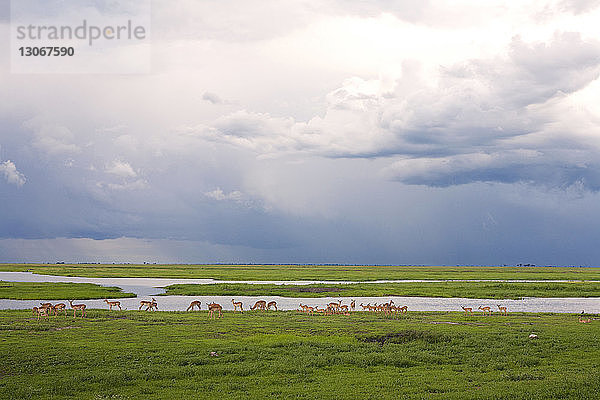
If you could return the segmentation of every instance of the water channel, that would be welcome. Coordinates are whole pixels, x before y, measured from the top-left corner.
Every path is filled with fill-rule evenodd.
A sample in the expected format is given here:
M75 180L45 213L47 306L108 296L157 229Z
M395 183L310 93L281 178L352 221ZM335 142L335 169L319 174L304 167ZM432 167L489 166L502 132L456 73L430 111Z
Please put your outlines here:
M303 285L316 283L333 284L358 283L371 283L434 282L445 282L441 280L386 280L363 282L335 281L219 281L211 279L126 278L98 278L39 275L26 272L0 272L0 280L16 282L58 282L91 283L107 286L118 286L126 292L136 293L138 297L121 299L121 306L129 310L138 310L141 300L149 300L154 294L160 311L185 311L192 300L199 300L202 304L202 309L206 310L206 304L213 301L222 305L225 310L233 310L231 296L157 296L165 291L162 287L174 284L203 284L230 283ZM395 304L408 306L409 311L462 311L461 306L472 307L475 311L479 305L490 305L494 311L497 304L507 306L510 312L536 312L579 313L584 310L588 313L600 313L600 298L525 298L517 300L476 299L458 298L404 297L389 296L391 297L355 297L357 311L362 309L359 304L387 302L392 299ZM323 306L330 302L341 300L343 304L350 304L350 297L304 298L288 298L276 296L236 296L234 300L243 302L244 309L248 309L256 300L276 301L279 310L297 310L300 303L312 306ZM8 300L0 299L0 309L26 309L37 305L44 300ZM90 308L107 308L107 304L102 300L84 300L77 303L83 302ZM521 280L455 280L465 282L545 282L549 281ZM62 302L68 304L66 299L49 301L53 303ZM570 281L551 281L555 282L572 282Z

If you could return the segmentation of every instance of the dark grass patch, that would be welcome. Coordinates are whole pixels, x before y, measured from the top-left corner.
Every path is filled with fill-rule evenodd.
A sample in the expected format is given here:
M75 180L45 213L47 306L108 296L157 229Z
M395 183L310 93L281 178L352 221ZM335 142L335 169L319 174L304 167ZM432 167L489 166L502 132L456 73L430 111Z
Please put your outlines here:
M346 290L348 290L348 288L337 286L339 287L310 287L298 286L296 287L290 286L289 289L296 292L318 293L331 292L340 292Z
M423 341L427 343L432 343L449 342L451 338L441 333L408 329L397 332L388 333L386 334L363 336L357 336L357 339L362 342L371 343L377 343L381 346L392 343L399 344L415 341Z

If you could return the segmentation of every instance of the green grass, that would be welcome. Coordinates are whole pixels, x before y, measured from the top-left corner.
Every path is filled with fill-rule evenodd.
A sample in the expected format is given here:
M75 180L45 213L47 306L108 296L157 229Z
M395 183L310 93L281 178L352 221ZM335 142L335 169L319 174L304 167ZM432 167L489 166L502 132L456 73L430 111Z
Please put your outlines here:
M578 324L576 315L556 314L512 314L507 317L467 317L458 313L409 313L407 317L391 320L371 313L356 313L349 316L309 316L295 312L247 312L243 314L227 312L222 320L208 321L206 312L154 312L90 310L88 319L55 317L48 321L35 321L28 310L0 312L0 399L266 399L569 399L600 399L600 332L598 319L589 324ZM530 332L538 333L539 339L528 339ZM212 350L220 356L210 357Z
M376 297L399 296L422 297L454 297L504 299L518 299L524 297L600 297L600 283L583 282L571 283L558 283L552 282L534 283L466 282L440 282L414 283L379 284L374 283L352 284L273 285L253 284L177 284L166 287L167 291L164 295L213 296L229 295L236 296L262 296L303 297L313 298L324 297Z
M124 293L120 287L106 287L94 284L84 283L65 283L43 282L38 283L20 282L12 282L0 281L0 299L29 300L33 300L78 299L92 299L115 298L136 297L135 293Z
M91 277L150 277L173 278L210 278L222 280L335 280L364 281L386 279L514 279L539 280L600 280L600 268L560 267L469 267L407 266L357 266L335 265L145 265L123 264L0 264L0 271L30 271L40 274Z

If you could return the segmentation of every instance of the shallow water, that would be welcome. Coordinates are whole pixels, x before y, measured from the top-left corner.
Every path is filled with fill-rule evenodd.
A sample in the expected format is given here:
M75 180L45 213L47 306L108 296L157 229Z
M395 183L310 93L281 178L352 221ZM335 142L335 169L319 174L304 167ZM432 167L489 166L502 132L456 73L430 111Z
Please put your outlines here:
M600 313L600 298L526 298L519 300L476 299L454 298L404 297L355 297L357 311L362 309L359 304L380 303L392 300L398 305L407 305L409 311L462 311L461 306L472 307L476 313L479 306L491 306L493 311L498 311L497 304L508 307L509 312L542 312L565 313L580 313L583 309L587 313ZM346 297L310 298L286 298L275 296L258 297L254 296L236 296L235 301L242 301L245 311L258 300L276 301L279 310L297 310L300 303L312 306L324 307L330 302L336 302L341 299L343 304L350 304L351 299ZM191 302L195 300L201 301L203 310L207 309L206 303L216 302L222 305L224 310L233 310L231 296L155 296L160 311L185 311ZM0 300L0 309L27 309L45 302L44 300ZM137 310L140 305L140 300L150 300L149 295L139 298L118 299L124 309ZM102 300L83 300L76 303L85 303L88 308L95 308L108 309L107 304ZM51 300L53 304L61 302L68 304L67 300Z
M310 281L306 280L298 281L240 281L205 279L150 278L109 278L75 277L34 274L30 272L0 272L0 281L25 282L59 282L82 283L91 283L106 286L117 286L121 288L126 292L134 293L140 296L157 295L165 292L164 287L175 284L207 284L230 283L261 284L290 285L327 284L388 283L421 283L444 282L512 282L535 283L547 283L547 280L388 280L366 281L322 281L316 280ZM563 280L555 280L550 282L566 283L575 281ZM590 282L600 282L600 281L587 281Z
M206 311L206 304L213 301L222 305L225 310L232 310L231 296L157 296L155 295L166 292L162 287L174 284L200 284L233 283L292 285L301 285L321 283L328 284L363 283L445 282L450 280L385 280L361 282L345 281L220 281L212 279L131 278L98 278L40 275L27 272L0 272L0 280L18 282L58 282L91 283L107 286L119 286L126 292L137 293L137 298L118 299L123 307L130 310L139 308L140 300L150 300L150 296L156 296L160 310L167 311L184 311L194 299L202 302L202 308ZM395 304L408 306L411 311L462 311L461 306L472 307L475 311L479 305L488 305L497 311L497 304L507 306L510 311L525 312L580 313L583 309L588 313L600 313L600 298L525 298L521 300L508 300L418 297L390 297L355 297L357 310L361 310L360 303L380 303L394 300ZM300 303L312 306L324 306L329 302L341 300L343 304L350 304L350 298L344 297L312 298L287 298L276 296L265 297L247 296L237 296L235 301L242 301L246 310L257 300L276 301L280 310L297 310ZM45 300L0 300L0 309L26 309L38 305ZM540 280L452 280L464 282L549 282ZM84 300L76 303L84 303L90 308L109 308L103 300ZM68 304L67 300L54 300L50 303L62 302ZM564 280L555 282L572 282Z

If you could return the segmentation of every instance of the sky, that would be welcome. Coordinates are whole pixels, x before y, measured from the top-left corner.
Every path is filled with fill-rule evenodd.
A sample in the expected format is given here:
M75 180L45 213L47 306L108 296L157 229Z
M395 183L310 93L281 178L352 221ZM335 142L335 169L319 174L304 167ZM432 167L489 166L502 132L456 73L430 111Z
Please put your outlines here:
M151 66L145 73L47 73L27 74L11 72L11 40L0 40L0 262L312 263L473 265L600 265L600 3L596 1L397 1L233 0L229 1L153 0L151 11ZM0 36L10 37L10 2L0 0ZM119 2L93 1L104 13Z

